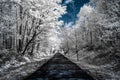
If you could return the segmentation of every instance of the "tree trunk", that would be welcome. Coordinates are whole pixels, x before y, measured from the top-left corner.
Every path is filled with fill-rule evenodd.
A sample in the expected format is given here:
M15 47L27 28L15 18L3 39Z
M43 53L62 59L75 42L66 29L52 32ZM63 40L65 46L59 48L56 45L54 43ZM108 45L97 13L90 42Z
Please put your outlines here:
M32 37L28 42L25 47L22 53L22 55L24 55L27 49L31 42L35 39L36 33L36 31L35 31Z
M33 42L31 52L30 51L30 56L33 56L34 48L35 48L35 44Z
M79 56L78 51L76 51L77 61L79 61Z

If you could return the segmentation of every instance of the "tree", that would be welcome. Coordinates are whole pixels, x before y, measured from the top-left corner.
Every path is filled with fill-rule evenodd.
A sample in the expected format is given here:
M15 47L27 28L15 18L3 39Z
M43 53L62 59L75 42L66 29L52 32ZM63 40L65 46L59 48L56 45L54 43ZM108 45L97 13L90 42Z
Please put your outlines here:
M0 34L2 38L0 38L1 39L1 45L3 40L3 47L4 45L6 49L8 46L9 45L10 47L13 46L12 49L14 49L19 53L22 55L28 54L29 52L32 56L36 49L39 50L41 49L38 49L42 47L45 45L45 47L50 46L45 44L49 44L49 38L48 34L52 32L50 31L56 27L61 26L57 24L61 23L58 20L59 17L61 17L61 15L65 13L65 7L60 5L59 3L61 3L61 0L54 0L50 1L44 0L24 0L9 0L7 1L0 1L0 7L1 5L0 12L1 21L0 25L1 27L0 32L1 32ZM11 44L8 44L8 42L11 43ZM10 37L10 39L7 38ZM9 47L8 49L10 49Z

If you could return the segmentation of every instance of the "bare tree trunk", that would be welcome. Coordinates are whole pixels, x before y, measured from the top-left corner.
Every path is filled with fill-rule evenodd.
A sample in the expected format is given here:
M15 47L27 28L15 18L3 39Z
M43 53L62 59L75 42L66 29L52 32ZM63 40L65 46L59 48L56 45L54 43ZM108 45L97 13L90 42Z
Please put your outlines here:
M36 31L35 31L32 37L28 42L25 47L22 53L24 55L27 49L31 42L35 39L36 33Z
M37 54L39 50L40 42L39 44L38 42L37 46L36 50L37 48Z
M33 56L34 49L35 47L35 43L33 43L32 46L31 53L30 51L30 56Z

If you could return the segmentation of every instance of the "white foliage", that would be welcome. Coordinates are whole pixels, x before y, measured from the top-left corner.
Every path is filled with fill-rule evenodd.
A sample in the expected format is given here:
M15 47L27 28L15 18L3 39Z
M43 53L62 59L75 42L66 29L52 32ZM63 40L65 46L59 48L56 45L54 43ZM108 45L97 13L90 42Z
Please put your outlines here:
M79 14L78 12L78 17L84 16L88 16L93 10L93 8L89 5L84 5L80 10Z

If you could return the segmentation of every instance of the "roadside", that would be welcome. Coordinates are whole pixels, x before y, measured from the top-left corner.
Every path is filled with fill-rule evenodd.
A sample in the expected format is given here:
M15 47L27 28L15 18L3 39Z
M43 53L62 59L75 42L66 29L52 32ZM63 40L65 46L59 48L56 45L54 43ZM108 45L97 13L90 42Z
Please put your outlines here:
M13 65L8 64L6 68L2 69L4 68L1 68L0 73L0 80L21 80L25 78L25 77L29 75L35 71L46 62L47 62L47 59L48 61L51 57L52 56L47 57L49 56L45 57L44 59L28 62L21 62L17 64Z
M114 60L110 60L112 61L108 63L105 63L104 64L99 61L101 59L103 63L104 62L105 62L105 59L107 60L107 58L104 58L106 59L96 58L99 59L97 63L94 63L95 58L101 54L101 53L94 52L82 51L81 51L79 55L79 61L77 61L76 56L77 55L70 55L70 54L66 56L68 58L73 62L75 63L88 73L88 74L92 76L97 80L119 80L120 78L120 71L116 71L112 69L116 67L117 68L116 66L120 64L113 64L115 63Z

